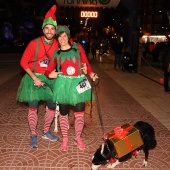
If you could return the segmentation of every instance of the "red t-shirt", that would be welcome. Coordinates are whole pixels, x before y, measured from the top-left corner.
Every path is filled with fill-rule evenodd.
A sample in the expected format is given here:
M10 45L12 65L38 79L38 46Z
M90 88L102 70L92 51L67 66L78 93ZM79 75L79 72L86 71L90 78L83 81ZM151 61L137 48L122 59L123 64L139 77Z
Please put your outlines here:
M32 40L28 45L25 50L21 59L20 63L23 69L25 70L29 68L35 72L38 73L42 73L44 74L47 68L49 61L50 60L52 59L52 55L54 52L58 47L58 43L55 38L51 44L49 44L44 41L44 37L43 36L38 38L38 46L37 45L36 39ZM36 59L35 58L36 50L38 50ZM36 48L38 47L38 49ZM34 66L35 64L35 68Z

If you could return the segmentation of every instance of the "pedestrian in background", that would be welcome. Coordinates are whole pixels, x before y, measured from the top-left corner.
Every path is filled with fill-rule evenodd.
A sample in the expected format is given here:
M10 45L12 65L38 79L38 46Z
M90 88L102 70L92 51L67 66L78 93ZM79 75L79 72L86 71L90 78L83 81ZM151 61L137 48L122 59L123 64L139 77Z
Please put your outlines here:
M91 47L92 59L96 59L96 51L97 45L95 41L93 40L91 43Z
M144 49L145 51L143 44L141 43L139 43L138 52L138 70L140 70L141 66L141 62L143 55Z
M55 52L52 59L46 72L46 76L55 80L53 90L54 88L53 101L56 102L56 100L59 104L59 109L60 113L59 118L60 126L63 138L63 141L61 145L61 151L68 151L68 121L69 105L73 105L74 109L75 123L74 122L75 130L75 135L74 142L78 147L80 149L85 149L85 145L81 138L82 133L84 125L84 119L85 101L91 99L91 88L88 80L84 74L88 74L94 82L96 78L98 78L97 74L93 73L92 69L88 61L85 53L83 47L79 44L70 41L71 37L69 28L66 26L58 26L56 34L57 35L57 39L59 43L58 48ZM57 65L57 73L55 69Z
M52 83L44 74L46 70L51 59L53 52L57 49L58 44L55 38L57 24L55 14L56 8L55 4L47 13L43 22L42 28L43 32L43 36L37 38L31 41L27 46L25 50L21 59L20 63L22 67L26 73L23 78L18 89L17 95L16 99L21 102L28 102L29 107L28 116L28 121L31 134L31 138L30 147L33 148L38 148L37 139L37 135L36 131L38 120L37 114L39 101L42 100L47 102L48 109L47 110L44 117L44 126L42 136L43 139L48 139L51 141L56 141L59 139L54 135L53 135L49 129L53 120L55 115L56 103L52 102L52 92L50 88L45 86Z
M150 42L148 45L148 52L146 58L148 61L152 62L153 60L153 56L154 46L154 42Z
M115 43L113 49L115 53L115 56L114 67L116 70L117 64L119 69L121 68L121 64L122 52L122 44L119 38L117 41L117 43Z
M86 39L84 46L85 53L87 57L88 58L90 50L90 43L88 39Z

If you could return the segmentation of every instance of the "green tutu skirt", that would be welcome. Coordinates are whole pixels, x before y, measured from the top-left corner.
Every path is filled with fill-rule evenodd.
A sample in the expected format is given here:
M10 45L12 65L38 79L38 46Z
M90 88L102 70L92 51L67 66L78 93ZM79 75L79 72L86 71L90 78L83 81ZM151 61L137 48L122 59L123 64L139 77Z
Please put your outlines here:
M43 81L47 83L47 84L41 87L34 86L34 83L31 77L27 74L25 74L21 81L21 82L18 89L17 94L16 100L20 102L25 102L38 101L42 100L44 101L48 100L52 100L52 89L49 89L53 86L52 84L54 80L51 80L47 78L44 74L41 74L35 73L36 76Z
M58 102L60 104L67 104L75 106L76 104L87 101L87 100L91 100L91 88L81 93L78 92L76 87L82 80L87 79L86 77L85 75L77 76L73 76L75 77L70 76L58 75L58 76L55 80L54 84L53 85L54 92L53 93L53 102ZM94 95L92 95L92 99L94 100ZM87 80L88 82L89 84L89 81Z

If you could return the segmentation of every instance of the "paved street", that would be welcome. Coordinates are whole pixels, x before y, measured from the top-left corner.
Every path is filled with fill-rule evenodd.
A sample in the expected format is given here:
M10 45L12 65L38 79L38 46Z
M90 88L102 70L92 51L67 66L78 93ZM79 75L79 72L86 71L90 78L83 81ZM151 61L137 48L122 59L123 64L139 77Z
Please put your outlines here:
M0 68L1 73L0 84L0 92L1 96L0 101L0 125L1 131L0 144L0 169L5 170L90 170L92 155L102 142L102 130L97 107L97 100L93 104L92 118L90 118L90 111L89 102L86 103L85 118L85 126L83 132L82 137L87 147L84 151L80 151L73 143L74 133L74 122L73 111L70 109L69 124L70 122L69 137L69 148L68 152L64 152L60 151L60 147L62 139L60 130L56 135L58 135L60 140L57 142L52 142L42 139L41 136L43 125L43 118L45 111L45 104L41 103L39 108L38 115L39 120L38 127L38 141L39 147L36 149L30 149L29 145L30 139L30 134L28 126L27 115L28 109L27 104L19 103L15 100L17 89L23 75L19 66L19 60L20 56L19 56L7 64L6 62L10 57L6 57L6 61L0 61ZM120 169L125 170L170 170L170 154L169 150L170 140L170 94L164 92L162 85L145 77L138 73L123 72L120 70L113 68L113 61L103 57L101 62L99 57L95 60L90 60L94 70L100 77L100 82L96 89L99 99L102 116L104 132L106 133L111 131L116 126L121 125L127 122L133 124L140 120L146 121L152 125L155 129L156 137L158 144L156 148L150 152L148 164L146 168L142 166L144 155L142 151L137 158L134 158L114 168L116 170ZM148 67L144 67L140 72L147 72L153 79L162 78L152 71ZM106 166L102 166L100 170L106 170ZM53 132L54 126L54 122L50 128Z

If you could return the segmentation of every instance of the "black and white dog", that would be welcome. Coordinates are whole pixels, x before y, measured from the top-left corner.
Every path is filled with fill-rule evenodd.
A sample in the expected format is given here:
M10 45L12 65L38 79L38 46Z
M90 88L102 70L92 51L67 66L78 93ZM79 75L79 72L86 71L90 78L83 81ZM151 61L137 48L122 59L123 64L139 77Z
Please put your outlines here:
M140 121L139 121L133 126L138 129L141 135L144 144L139 148L136 150L131 152L120 158L116 158L116 151L113 144L112 144L110 140L106 139L104 143L97 149L93 156L92 161L92 165L91 170L96 170L102 165L103 165L107 164L107 168L111 169L113 168L122 162L124 162L131 158L133 155L136 156L138 151L143 150L145 155L145 158L143 162L143 166L147 167L147 163L149 154L149 150L156 148L157 142L155 138L155 133L154 129L151 125L146 122Z

